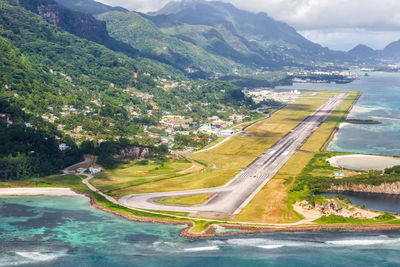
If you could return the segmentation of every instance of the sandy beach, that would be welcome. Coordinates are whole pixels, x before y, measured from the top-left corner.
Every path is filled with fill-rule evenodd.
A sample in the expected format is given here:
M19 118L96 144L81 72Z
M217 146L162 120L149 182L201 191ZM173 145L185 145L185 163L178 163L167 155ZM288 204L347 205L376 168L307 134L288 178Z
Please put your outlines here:
M327 160L331 166L339 168L354 170L366 171L373 170L384 170L385 168L389 168L400 164L400 158L389 157L385 156L364 155L358 154L354 154L356 155L352 155L336 156L331 158Z
M78 194L69 188L55 188L45 187L43 188L0 188L0 196L77 196Z

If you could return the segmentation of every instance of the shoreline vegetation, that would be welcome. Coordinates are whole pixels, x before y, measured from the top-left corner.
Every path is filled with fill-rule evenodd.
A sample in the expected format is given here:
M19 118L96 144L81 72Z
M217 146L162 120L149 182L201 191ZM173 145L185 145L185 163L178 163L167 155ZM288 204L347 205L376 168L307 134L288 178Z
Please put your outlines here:
M358 91L358 95L357 96L349 108L347 109L346 114L345 114L343 119L338 121L334 129L324 144L321 149L321 151L328 151L328 148L329 146L336 136L340 128L341 123L342 123L348 120L348 116L353 109L356 104L362 95L362 92Z
M339 216L342 220L328 216L322 216L319 220L315 221L306 222L302 220L292 223L261 223L238 221L234 221L191 217L185 214L170 212L164 212L150 211L135 209L129 209L123 206L111 202L97 192L91 190L82 183L82 179L87 177L79 177L75 175L67 174L60 176L55 176L50 179L46 178L24 180L16 182L0 184L0 186L11 187L16 190L22 187L35 187L44 188L43 194L53 187L66 187L70 188L77 193L84 195L90 199L90 204L96 208L132 221L178 225L187 226L182 230L181 235L189 238L205 238L241 234L246 234L266 232L290 232L313 231L348 230L361 231L400 230L400 221L398 222L397 218L392 216L388 218L363 224L362 220L355 219L349 220ZM319 151L323 151L327 146L333 137L343 117L346 118L348 114L361 95L357 92L357 96L352 98L352 104L347 110L344 116L340 115L336 116L336 126L328 139ZM220 234L216 231L219 226L229 231ZM292 188L296 179L291 179L288 183Z
M357 224L346 224L346 222L339 224L330 224L322 225L318 224L312 225L249 225L236 223L234 224L228 224L227 222L207 221L201 225L202 231L197 232L193 232L198 226L199 222L195 222L190 220L162 219L158 218L142 217L137 216L105 207L104 203L100 204L98 198L90 193L85 193L67 188L5 188L14 190L14 193L5 194L5 190L0 190L0 196L26 196L30 195L39 196L73 196L80 195L89 198L90 204L95 208L131 221L139 222L187 226L181 232L181 236L188 238L210 238L236 235L261 233L284 232L300 232L323 231L372 231L395 230L400 230L400 224L371 224L367 225ZM223 233L216 233L217 227L221 227L230 231ZM50 192L53 190L58 190L56 194Z
M382 124L382 122L373 120L369 120L353 119L347 119L341 122L345 123L356 124L374 125L378 124Z

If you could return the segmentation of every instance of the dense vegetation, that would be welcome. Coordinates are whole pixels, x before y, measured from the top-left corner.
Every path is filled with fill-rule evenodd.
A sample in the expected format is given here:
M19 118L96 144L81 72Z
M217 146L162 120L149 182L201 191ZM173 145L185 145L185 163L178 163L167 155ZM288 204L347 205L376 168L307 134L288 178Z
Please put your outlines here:
M340 170L339 169L331 166L326 160L331 157L341 153L327 152L316 153L314 157L303 170L300 175L296 178L295 183L291 191L294 193L306 192L307 197L309 197L316 193L327 192L332 186L343 185L357 185L361 184L370 185L380 185L384 183L392 183L400 181L400 167L396 166L385 170L384 174L380 171L361 172L359 175L356 171L352 176L339 179L335 179L333 173Z
M221 57L208 53L203 49L189 42L186 42L177 38L163 34L152 22L144 18L140 14L133 12L126 13L124 12L109 12L98 16L99 19L106 21L108 30L111 36L130 45L138 50L145 55L162 60L182 70L189 68L207 72L221 72L225 73L231 70L231 62Z
M82 155L71 138L65 137L57 141L55 136L63 136L63 134L57 131L54 126L27 114L2 99L0 99L0 110L12 118L12 124L7 124L6 119L0 117L0 179L16 179L33 176L39 176L48 175L74 163L82 159ZM59 146L63 141L70 148L65 151L60 151ZM37 126L35 128L27 127L25 123L28 120Z
M138 51L130 46L114 39L109 36L104 22L95 19L92 15L79 12L73 11L64 7L53 0L19 0L19 4L28 10L41 15L43 19L75 35L103 45L115 51L119 51L132 56L138 55ZM56 14L56 16L49 16L49 14Z
M223 81L210 82L202 80L195 81L184 78L179 71L168 65L146 58L131 57L127 54L115 52L101 45L79 37L45 21L39 16L18 5L17 1L7 0L0 0L0 93L2 104L0 111L2 118L2 139L4 143L1 156L3 167L2 178L18 178L52 173L81 158L81 154L74 143L89 139L107 144L115 143L114 148L109 151L103 149L106 145L94 146L100 162L105 163L119 148L122 139L129 138L129 143L124 146L134 145L152 148L155 155L161 156L165 151L165 146L155 147L159 139L150 139L144 130L144 126L158 126L162 115L167 112L191 117L195 125L203 122L209 116L217 115L224 119L235 111L248 112L248 105L253 105L252 101L246 98L238 87ZM66 143L71 149L64 153L57 147L61 143ZM178 137L178 146L191 144L193 140L179 141L186 139ZM164 83L175 83L178 79L178 85L168 89L163 88ZM201 146L208 138L196 140L195 146ZM39 3L43 3L55 3L49 0L44 0ZM13 121L13 125L7 125L7 120ZM27 8L33 3L25 1ZM138 95L147 94L147 99ZM17 164L23 170L16 168Z

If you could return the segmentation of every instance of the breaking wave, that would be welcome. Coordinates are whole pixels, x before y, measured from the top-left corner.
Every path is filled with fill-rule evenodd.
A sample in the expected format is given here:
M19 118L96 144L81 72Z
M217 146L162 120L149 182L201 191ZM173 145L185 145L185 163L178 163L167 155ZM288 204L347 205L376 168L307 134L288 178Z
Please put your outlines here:
M11 253L6 253L9 255L5 256L5 255L0 258L0 266L16 266L24 264L28 264L53 261L64 256L66 256L66 252L62 251L64 252L53 253L37 252L16 252L11 255Z
M210 251L219 250L219 247L217 246L210 246L206 247L200 247L186 248L183 250L190 252L206 251Z
M257 248L268 249L272 249L281 248L285 246L283 245L261 245L256 247L259 247Z

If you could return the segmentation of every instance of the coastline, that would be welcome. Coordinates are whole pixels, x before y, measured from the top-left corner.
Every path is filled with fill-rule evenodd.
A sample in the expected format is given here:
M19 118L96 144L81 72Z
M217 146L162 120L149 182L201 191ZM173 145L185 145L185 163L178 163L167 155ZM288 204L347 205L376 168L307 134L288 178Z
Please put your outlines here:
M0 196L75 196L80 195L80 194L69 188L65 188L45 187L33 187L31 188L0 188Z
M328 151L327 149L336 136L340 129L340 125L344 123L343 122L339 122L323 146L322 145L321 151ZM360 91L358 95L351 105L347 111L344 117L345 121L347 119L350 113L353 109L356 104L359 100L362 95L362 91L361 93Z
M192 239L222 237L227 236L262 233L285 232L301 232L324 231L373 231L396 230L400 230L400 225L352 225L348 224L332 225L297 225L289 226L285 225L263 226L234 225L223 223L218 223L211 225L204 231L196 233L190 231L195 227L195 223L191 221L181 221L162 219L156 219L143 217L139 217L112 210L97 203L93 196L87 193L81 193L68 188L0 188L0 196L84 196L89 198L91 206L97 209L120 217L130 221L152 223L172 225L179 225L186 226L181 232L181 236ZM232 231L233 232L219 233L215 233L216 225Z
M111 207L104 206L96 201L96 196L91 193L86 192L75 191L69 188L58 188L45 187L41 188L12 188L0 189L0 195L12 196L21 195L28 195L37 196L41 195L58 196L68 195L71 196L83 195L89 198L91 206L108 213L116 215L130 221L185 226L180 235L187 238L210 238L214 237L227 236L268 232L299 232L322 231L370 231L393 230L400 230L400 225L367 225L351 224L319 225L310 221L305 221L295 224L255 224L243 222L242 223L225 221L214 221L207 219L193 218L163 214L164 216L160 218L142 217L136 214L135 215L116 210ZM339 123L332 132L329 138L323 146L323 152L327 148L340 128ZM349 114L361 96L360 92L345 113L344 118L347 118ZM191 232L196 226L197 220L201 223L198 227L206 230L200 232ZM83 183L95 194L99 194L95 188L91 188L83 179ZM217 227L223 227L228 232L220 233L216 233ZM64 170L64 174L70 173L71 167ZM76 166L90 160L85 157L85 161L74 165ZM2 191L14 192L2 194ZM110 202L119 205L121 205L112 201ZM110 200L106 197L109 202Z

